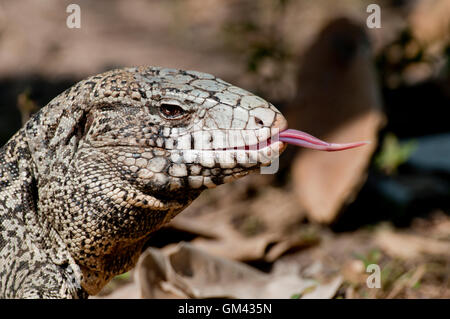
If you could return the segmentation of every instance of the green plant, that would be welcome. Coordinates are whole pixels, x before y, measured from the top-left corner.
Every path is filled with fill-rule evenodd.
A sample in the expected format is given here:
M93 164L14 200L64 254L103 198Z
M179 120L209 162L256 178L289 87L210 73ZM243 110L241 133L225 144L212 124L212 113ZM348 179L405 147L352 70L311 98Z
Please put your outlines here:
M400 143L397 137L393 133L388 133L383 140L382 145L380 152L376 155L375 160L375 166L386 174L391 175L396 173L399 166L405 163L411 155L416 149L417 145L416 141L412 140L406 142Z
M372 249L365 255L358 254L356 253L354 254L355 258L356 258L360 260L364 263L364 267L367 268L368 265L373 264L379 264L380 261L382 256L380 250L376 249Z

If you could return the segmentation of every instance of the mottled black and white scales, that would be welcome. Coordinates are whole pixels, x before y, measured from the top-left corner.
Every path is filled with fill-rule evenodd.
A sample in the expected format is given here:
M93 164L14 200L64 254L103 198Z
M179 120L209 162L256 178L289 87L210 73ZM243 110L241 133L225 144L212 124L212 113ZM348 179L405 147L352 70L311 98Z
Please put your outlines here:
M0 298L83 298L96 293L113 277L128 270L134 266L149 235L171 219L196 198L201 191L243 176L263 165L268 165L284 148L284 143L273 141L268 146L250 153L248 147L267 141L275 132L286 129L286 121L273 105L246 91L205 73L153 67L138 67L113 70L84 80L59 95L37 113L0 150Z

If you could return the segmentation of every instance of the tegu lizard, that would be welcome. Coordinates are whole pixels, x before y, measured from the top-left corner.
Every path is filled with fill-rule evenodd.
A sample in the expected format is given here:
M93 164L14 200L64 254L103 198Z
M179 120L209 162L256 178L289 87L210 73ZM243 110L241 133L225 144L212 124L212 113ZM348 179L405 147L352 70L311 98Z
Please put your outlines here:
M269 165L284 149L288 143L324 150L339 150L357 146L363 143L341 144L328 144L300 131L287 130L287 121L274 106L263 99L206 73L151 67L134 67L114 70L85 79L56 97L30 119L0 150L0 298L83 298L97 293L111 278L130 269L134 266L149 235L179 213L204 190L246 175L264 165Z

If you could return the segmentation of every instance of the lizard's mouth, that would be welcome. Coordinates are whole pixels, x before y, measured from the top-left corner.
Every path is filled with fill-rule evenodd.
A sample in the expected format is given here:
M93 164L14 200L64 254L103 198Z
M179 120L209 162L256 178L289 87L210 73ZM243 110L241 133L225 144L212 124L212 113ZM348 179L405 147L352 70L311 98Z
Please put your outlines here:
M212 150L219 151L224 151L243 150L249 150L247 151L256 150L261 150L273 144L273 142L277 140L277 138L275 137L271 137L266 140L258 143L236 147L217 148Z

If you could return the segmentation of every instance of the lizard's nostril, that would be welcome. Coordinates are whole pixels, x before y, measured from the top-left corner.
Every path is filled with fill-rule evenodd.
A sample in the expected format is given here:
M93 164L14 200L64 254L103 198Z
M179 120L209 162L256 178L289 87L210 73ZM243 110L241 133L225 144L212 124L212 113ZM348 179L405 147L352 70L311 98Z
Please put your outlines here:
M287 123L286 119L279 113L277 113L271 127L273 129L278 129L280 133L281 132L287 129L288 124Z
M262 127L263 125L264 127L264 125L263 121L259 118L255 116L254 119L256 124Z

